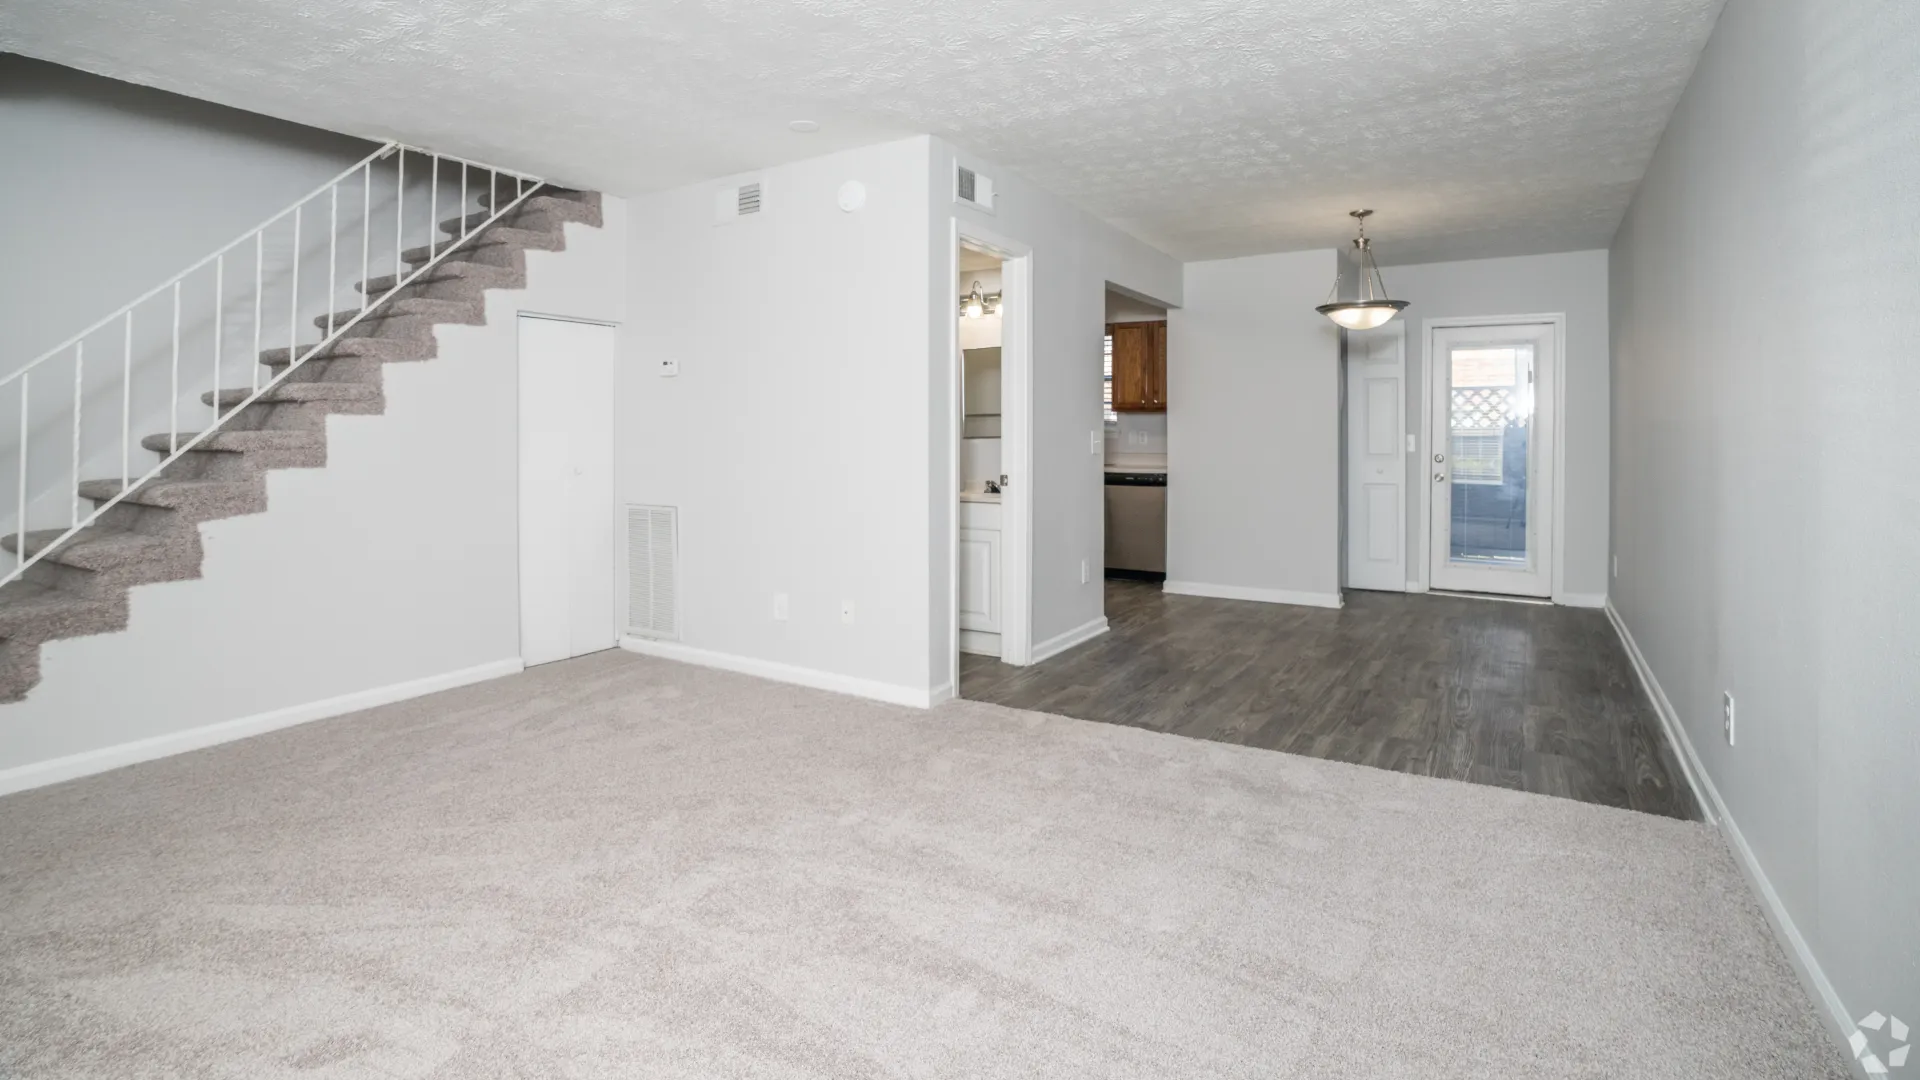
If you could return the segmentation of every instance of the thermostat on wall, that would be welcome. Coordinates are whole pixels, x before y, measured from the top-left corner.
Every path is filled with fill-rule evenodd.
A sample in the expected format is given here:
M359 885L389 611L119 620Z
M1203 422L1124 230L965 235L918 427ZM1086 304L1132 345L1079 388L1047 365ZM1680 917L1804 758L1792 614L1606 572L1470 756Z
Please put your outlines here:
M663 359L659 365L658 374L662 377L675 377L680 373L679 364L677 359Z

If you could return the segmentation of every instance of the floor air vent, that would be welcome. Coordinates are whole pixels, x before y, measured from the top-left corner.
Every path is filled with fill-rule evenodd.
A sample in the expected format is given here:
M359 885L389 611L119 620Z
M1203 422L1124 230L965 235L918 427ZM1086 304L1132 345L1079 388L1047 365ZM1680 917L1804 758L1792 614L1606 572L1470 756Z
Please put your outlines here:
M628 506L628 572L629 578L628 631L637 636L664 639L677 639L679 635L677 615L677 509L671 506Z

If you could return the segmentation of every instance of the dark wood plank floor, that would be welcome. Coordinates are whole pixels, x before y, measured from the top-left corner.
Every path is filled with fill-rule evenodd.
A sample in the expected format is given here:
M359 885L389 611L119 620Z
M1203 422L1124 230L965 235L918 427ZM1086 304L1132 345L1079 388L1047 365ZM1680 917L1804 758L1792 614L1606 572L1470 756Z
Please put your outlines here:
M1110 579L1105 586L1111 633L1031 668L1015 668L984 657L963 656L961 690L964 698L1407 772L1506 787L1695 820L1697 810L1655 716L1605 615L1597 611L1446 596L1351 592L1345 609L1335 610L1169 595L1151 583Z

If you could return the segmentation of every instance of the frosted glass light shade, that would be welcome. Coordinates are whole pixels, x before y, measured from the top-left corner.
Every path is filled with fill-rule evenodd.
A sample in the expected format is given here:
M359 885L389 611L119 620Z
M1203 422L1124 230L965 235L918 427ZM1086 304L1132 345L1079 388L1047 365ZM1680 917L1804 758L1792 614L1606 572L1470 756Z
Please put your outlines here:
M1373 300L1360 302L1334 303L1319 306L1316 310L1344 328L1351 330L1367 330L1383 325L1395 318L1408 305L1409 301Z

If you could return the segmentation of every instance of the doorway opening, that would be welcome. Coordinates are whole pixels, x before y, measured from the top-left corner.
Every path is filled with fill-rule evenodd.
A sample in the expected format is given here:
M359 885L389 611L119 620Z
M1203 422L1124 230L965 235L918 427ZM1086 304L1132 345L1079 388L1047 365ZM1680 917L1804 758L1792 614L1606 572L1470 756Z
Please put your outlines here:
M613 648L618 635L614 585L616 512L613 475L616 330L614 326L522 314L519 320L519 575L522 660L530 666Z
M950 375L955 401L952 489L955 500L950 552L950 605L953 619L948 687L958 697L962 653L990 657L1019 667L1031 663L1031 539L1030 448L1031 444L1030 251L1025 245L956 221L953 234L953 328Z
M1435 590L1546 598L1556 594L1558 483L1559 360L1564 338L1564 319L1558 315L1491 319L1428 321L1425 438L1432 473L1424 488L1428 585Z

